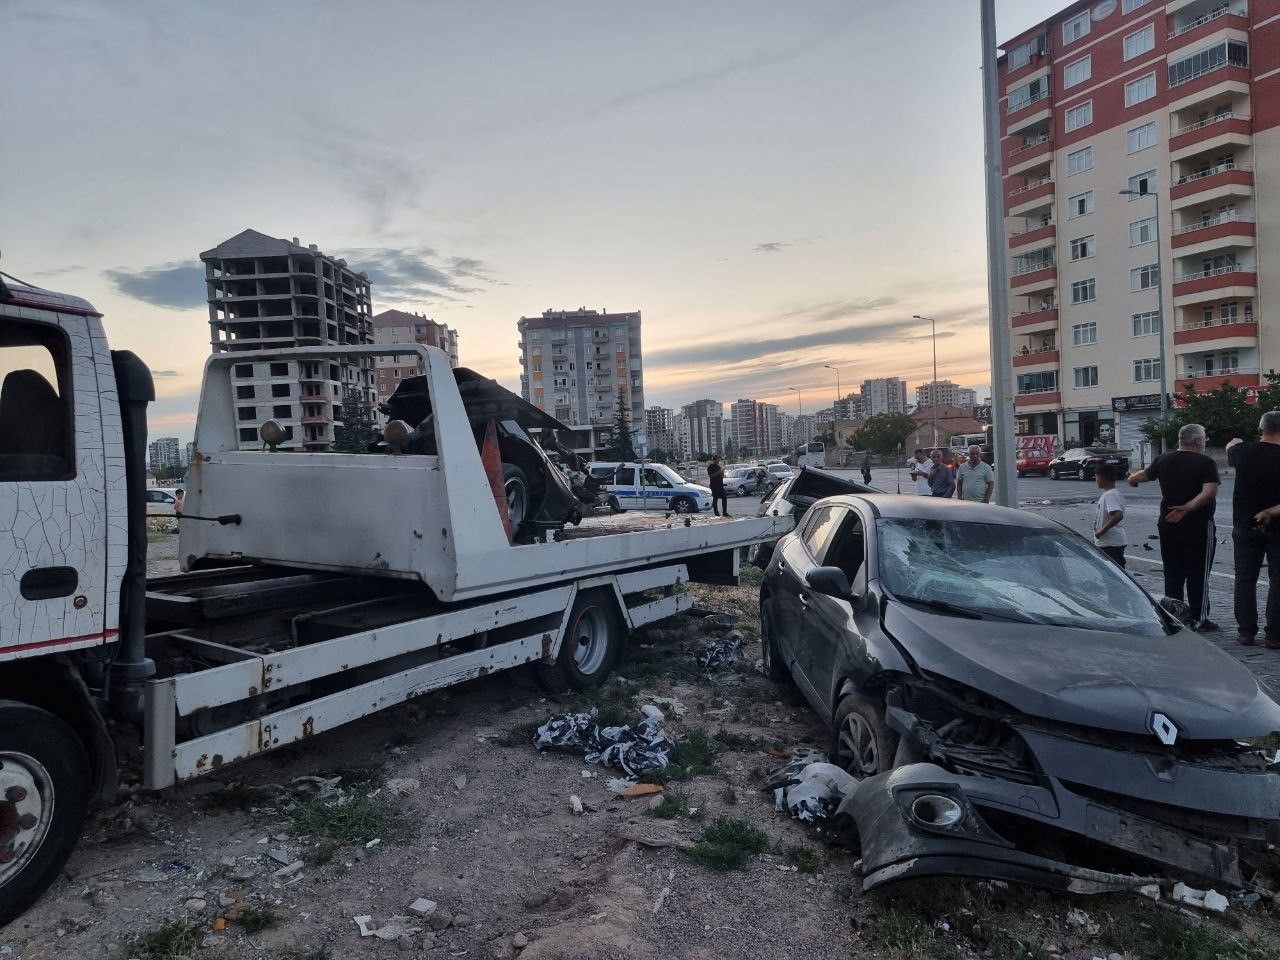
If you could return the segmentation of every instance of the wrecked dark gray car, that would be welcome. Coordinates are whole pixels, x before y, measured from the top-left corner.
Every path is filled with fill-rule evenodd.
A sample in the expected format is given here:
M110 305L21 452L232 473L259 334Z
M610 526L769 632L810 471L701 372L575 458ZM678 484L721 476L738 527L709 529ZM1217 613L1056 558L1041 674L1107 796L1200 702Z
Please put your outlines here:
M1280 730L1280 709L1245 666L1171 619L1133 580L1084 540L1053 522L1008 508L921 497L847 494L820 500L775 548L760 592L765 671L776 680L791 678L833 729L832 760L861 779L839 808L855 822L861 839L865 890L906 877L953 874L1028 881L1082 893L1121 888L1169 874L1221 888L1248 886L1258 870L1274 874L1267 847L1280 821L1280 770L1263 751L1241 742Z

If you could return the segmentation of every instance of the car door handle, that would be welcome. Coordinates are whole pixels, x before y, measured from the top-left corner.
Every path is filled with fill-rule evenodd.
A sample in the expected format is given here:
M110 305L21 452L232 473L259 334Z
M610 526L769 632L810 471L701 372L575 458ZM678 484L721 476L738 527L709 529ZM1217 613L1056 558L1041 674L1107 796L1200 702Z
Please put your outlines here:
M807 607L809 603L809 599L808 595L804 593L800 593L798 596L801 605Z
M778 566L778 570L782 571L786 571L786 565L783 560L779 559L777 566Z
M33 568L24 573L20 581L20 594L26 600L45 600L68 596L76 591L78 584L78 571L72 567L51 567Z

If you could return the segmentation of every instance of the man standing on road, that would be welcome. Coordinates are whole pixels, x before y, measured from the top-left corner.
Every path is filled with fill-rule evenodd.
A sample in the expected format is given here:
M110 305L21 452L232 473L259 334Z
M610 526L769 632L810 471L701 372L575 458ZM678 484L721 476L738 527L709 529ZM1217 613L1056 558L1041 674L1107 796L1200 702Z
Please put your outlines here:
M871 452L868 448L863 455L861 466L861 471L864 483L869 486L872 480L871 469Z
M953 495L955 487L954 476L951 468L944 462L941 450L936 449L932 450L932 466L929 473L930 492L932 497L949 498Z
M1238 628L1238 642L1246 646L1255 644L1258 630L1257 584L1264 558L1267 564L1269 581L1266 608L1264 641L1267 648L1280 649L1280 521L1270 520L1280 509L1280 410L1263 414L1259 424L1260 441L1246 443L1236 437L1227 446L1228 462L1237 470L1233 500L1233 537L1235 572L1234 610Z
M914 494L924 496L931 496L929 480L931 465L922 448L915 448L913 455L913 459L907 462L910 477L914 483Z
M709 485L712 493L713 505L713 513L717 516L721 516L720 507L723 504L723 515L728 517L727 497L724 485L724 468L721 462L720 455L716 454L712 458L707 468Z
M1203 425L1187 424L1178 431L1178 449L1159 456L1144 470L1129 475L1128 482L1132 487L1149 480L1158 480L1161 491L1160 516L1158 530L1166 598L1181 603L1185 599L1188 610L1184 618L1191 627L1199 631L1216 631L1217 625L1209 619L1208 578L1213 559L1216 529L1213 519L1220 482L1216 464L1204 452L1206 437Z
M1094 525L1094 543L1122 569L1126 567L1125 550L1128 544L1127 536L1122 526L1125 508L1124 496L1115 488L1116 468L1107 464L1097 466L1095 473L1096 486L1102 491L1098 502Z
M995 484L993 467L981 459L982 451L979 445L969 445L967 459L959 465L957 472L958 497L971 502L989 503L994 493Z

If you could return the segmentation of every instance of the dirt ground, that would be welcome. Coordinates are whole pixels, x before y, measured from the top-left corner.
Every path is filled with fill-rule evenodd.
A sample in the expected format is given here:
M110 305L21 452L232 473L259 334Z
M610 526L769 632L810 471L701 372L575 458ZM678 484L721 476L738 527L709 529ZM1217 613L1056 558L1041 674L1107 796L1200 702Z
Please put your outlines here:
M827 745L826 730L792 690L760 677L755 583L735 588L696 588L701 605L740 614L746 654L731 670L709 681L692 658L708 639L700 620L682 616L633 635L617 681L592 698L548 695L523 671L499 675L429 696L160 796L135 795L96 815L63 876L35 907L0 933L0 958L304 960L394 956L605 960L609 958L920 958L1219 960L1280 960L1279 928L1269 903L1207 919L1129 894L1078 899L986 882L919 882L864 896L856 848L776 812L762 782L781 748ZM666 731L689 748L660 798L620 799L606 785L618 773L565 753L536 751L529 731L546 716L597 705L604 715L639 719L639 708L657 697L679 700L680 711L665 703ZM691 844L725 823L741 837L762 830L764 845L737 869L714 870ZM418 930L386 940L360 936L356 916L370 916L369 928L386 927L396 915ZM297 777L341 777L325 799ZM407 909L419 897L437 903L426 920ZM151 550L158 566L167 546L159 535ZM581 816L570 808L574 794L584 803Z

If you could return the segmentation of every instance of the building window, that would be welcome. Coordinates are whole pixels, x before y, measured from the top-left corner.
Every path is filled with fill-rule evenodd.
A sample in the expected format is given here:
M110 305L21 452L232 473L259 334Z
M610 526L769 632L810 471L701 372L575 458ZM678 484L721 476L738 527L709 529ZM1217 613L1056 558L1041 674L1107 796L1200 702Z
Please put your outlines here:
M1033 373L1021 374L1017 376L1017 392L1021 394L1051 392L1057 390L1057 371L1042 371Z
M1154 24L1149 24L1145 27L1124 37L1123 46L1124 50L1123 57L1125 62L1153 49L1155 45L1154 30Z
M1158 357L1135 360L1133 362L1134 382L1147 382L1161 379L1160 361Z
M1134 246L1155 242L1155 218L1153 217L1130 223L1129 228L1129 245Z
M1008 112L1014 112L1031 103L1039 100L1048 95L1049 86L1047 77L1040 77L1012 90L1008 95Z
M242 407L238 409L238 419L242 421L251 421L256 420L256 407Z
M1036 54L1040 53L1043 38L1034 38L1014 48L1009 52L1008 65L1008 71L1017 70L1027 65Z
M1160 329L1160 314L1156 311L1150 311L1132 315L1132 336L1137 337L1159 334Z
M275 405L273 408L273 414L274 418L287 419L292 416L291 405Z
M1067 66L1064 72L1064 89L1077 85L1086 81L1091 78L1091 56L1086 56L1080 60Z
M1130 107L1154 97L1156 90L1154 71L1138 79L1125 84L1125 106Z
M271 394L273 398L287 398L290 394L290 386L287 384L273 384L271 387Z
M1132 192L1127 196L1130 202L1137 199L1138 195L1151 194L1155 192L1157 188L1156 170L1151 170L1128 178L1128 190Z
M1093 154L1092 147L1088 146L1067 154L1067 175L1071 176L1092 169L1093 165Z
M1075 218L1093 213L1094 209L1094 198L1093 191L1086 191L1086 192L1070 197L1068 203L1068 208L1069 218Z
M1149 2L1149 0L1122 0L1122 13L1127 14Z
M236 386L236 400L251 400L255 398L255 388L251 385L247 386Z
M1084 259L1094 255L1094 235L1090 235L1083 237L1074 239L1070 241L1070 260L1075 261Z
M253 368L252 364L239 364L234 367L234 376L237 378L251 378L253 375Z
M1095 387L1098 385L1098 370L1097 366L1073 367L1073 387L1076 389Z
M1093 108L1092 101L1088 101L1080 105L1067 110L1065 116L1065 128L1067 132L1074 131L1092 123L1093 117Z
M1157 264L1131 269L1131 292L1137 292L1154 288L1159 282L1159 272Z
M1073 325L1072 330L1073 346L1083 346L1097 343L1097 325L1095 321Z
M1086 280L1073 282L1071 286L1071 302L1074 304L1093 301L1096 295L1095 278L1090 278Z
M1064 22L1062 28L1063 43L1068 44L1087 36L1090 31L1090 16L1087 11Z
M241 428L238 432L240 442L253 442L259 439L255 428Z
M288 376L289 370L287 363L271 363L269 368L270 376L277 377Z
M1221 307L1221 322L1226 323L1236 322L1238 316L1238 304L1233 301L1228 303L1223 303Z
M1156 145L1157 125L1155 120L1131 129L1127 132L1127 153L1132 154Z
M1171 87L1187 82L1225 65L1248 66L1249 61L1247 44L1237 41L1225 40L1168 65L1168 82Z

